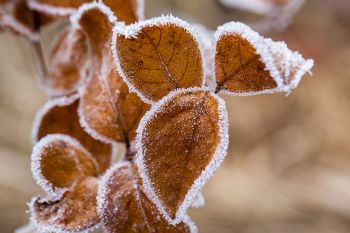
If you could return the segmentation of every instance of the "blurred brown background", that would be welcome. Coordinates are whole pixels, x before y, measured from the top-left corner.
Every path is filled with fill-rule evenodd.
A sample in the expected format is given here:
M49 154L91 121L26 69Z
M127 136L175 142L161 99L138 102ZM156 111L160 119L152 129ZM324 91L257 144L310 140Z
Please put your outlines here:
M191 215L199 228L200 232L241 233L350 233L350 13L350 0L309 0L298 13L289 28L283 32L270 34L272 38L286 41L290 48L298 50L307 58L314 58L315 64L312 77L304 78L299 87L287 98L282 95L271 95L251 97L226 97L230 120L230 146L227 158L222 166L204 189L206 204L204 208L191 211ZM46 99L44 92L36 85L37 75L31 49L25 40L6 33L0 33L0 233L10 232L27 222L26 203L34 194L41 193L30 174L30 159L31 145L29 136L33 116ZM194 22L200 22L213 29L227 21L233 20L256 21L255 16L236 10L224 9L214 0L146 0L146 13L148 17L171 13ZM47 37L52 37L52 33L46 32Z

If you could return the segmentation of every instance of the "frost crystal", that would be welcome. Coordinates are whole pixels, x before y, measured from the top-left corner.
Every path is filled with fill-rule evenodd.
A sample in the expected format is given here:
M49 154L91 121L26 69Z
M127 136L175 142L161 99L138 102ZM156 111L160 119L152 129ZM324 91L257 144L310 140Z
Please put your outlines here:
M116 16L115 15L111 9L100 1L98 2L86 3L81 5L75 13L71 15L70 19L71 23L75 28L80 29L80 25L79 22L82 15L89 10L94 9L98 9L102 12L107 16L110 23L115 24L117 20Z

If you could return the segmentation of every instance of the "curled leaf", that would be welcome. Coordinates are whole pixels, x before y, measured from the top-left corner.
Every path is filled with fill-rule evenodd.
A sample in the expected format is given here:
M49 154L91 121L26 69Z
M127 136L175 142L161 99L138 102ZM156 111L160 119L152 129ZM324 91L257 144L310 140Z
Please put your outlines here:
M231 22L219 27L215 34L216 42L215 67L217 86L217 91L222 91L234 95L253 95L265 93L285 92L290 93L292 89L296 88L303 75L311 70L313 64L313 60L305 60L299 53L290 51L283 42L274 42L270 39L266 39L250 29L249 27L243 24Z
M69 27L68 27L58 39L55 43L51 51L51 56L49 69L47 75L43 81L43 85L50 96L60 96L70 94L76 92L81 83L84 81L87 75L87 52L86 39L83 33L79 30Z
M33 147L31 167L33 176L37 183L39 185L45 190L50 197L55 198L59 197L70 188L74 186L78 182L86 177L97 175L98 169L96 161L84 147L82 147L80 143L73 138L65 135L56 134L52 134L43 138Z
M185 22L172 16L166 16L147 20L126 27L118 24L115 26L112 44L112 48L116 65L122 77L129 87L132 92L136 92L145 102L152 103L160 99L165 96L171 91L179 88L198 87L202 87L204 80L203 61L201 48L198 37L192 31L191 27Z
M32 139L34 144L42 138L50 134L63 134L68 135L78 140L92 155L96 160L98 162L100 175L110 166L113 152L111 145L103 143L93 138L88 134L85 131L81 126L79 122L79 117L77 111L79 103L79 95L74 95L69 97L63 97L50 100L39 110L35 118L32 130Z
M89 40L89 43L92 49L92 70L88 81L82 90L81 105L80 103L79 111L81 118L81 123L90 134L96 138L108 142L112 142L116 141L121 142L129 141L134 139L136 134L136 129L140 120L144 113L149 107L145 104L134 94L130 93L127 86L118 75L114 67L110 50L111 32L113 24L112 12L108 13L108 8L101 4L88 4L81 7L75 16L73 15L75 22L86 34Z
M89 177L78 183L73 190L66 192L60 200L52 200L45 198L33 198L29 206L30 210L31 218L32 223L41 231L46 232L83 232L95 226L99 223L99 217L97 213L96 200L98 185L98 179L93 177Z
M136 159L146 193L156 205L170 223L179 223L185 215L186 211L191 205L202 187L217 168L225 157L228 143L228 129L226 108L224 102L216 94L204 89L183 89L171 93L154 106L143 118L137 132L136 147L138 151Z
M164 232L173 233L188 232L198 232L195 226L186 216L186 220L176 225L170 225L164 218L153 203L147 198L139 181L139 177L135 168L134 170L129 162L124 162L115 165L106 173L102 179L98 194L98 209L101 216L102 223L107 232L119 233L130 232L143 232L147 233Z

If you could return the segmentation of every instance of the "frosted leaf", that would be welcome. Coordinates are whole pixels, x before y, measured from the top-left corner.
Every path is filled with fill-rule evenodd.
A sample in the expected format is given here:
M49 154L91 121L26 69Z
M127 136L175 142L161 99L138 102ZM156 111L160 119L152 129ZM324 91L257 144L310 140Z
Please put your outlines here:
M228 7L231 8L237 8L255 13L259 14L263 14L265 15L269 14L277 8L283 7L284 5L293 0L243 0L245 1L239 0L219 0L223 5Z
M43 85L47 93L52 97L66 95L74 93L83 83L87 75L87 70L88 66L87 61L87 52L86 39L83 33L79 30L68 27L58 38L54 43L51 52L51 57L48 72L43 81Z
M209 90L196 88L182 89L172 92L151 108L143 118L137 131L136 146L137 152L136 161L147 195L156 205L169 223L175 224L181 221L186 215L186 211L191 205L203 186L221 163L226 155L228 143L228 124L225 104L222 99Z
M288 94L296 87L305 73L310 72L313 65L313 59L305 60L299 53L289 50L284 42L275 42L270 39L267 39L261 36L242 23L231 22L219 27L215 34L216 43L215 66L217 85L217 91L222 91L228 94L237 95L253 95L267 93L284 92Z
M79 117L77 111L79 103L79 95L73 95L69 97L63 97L50 100L37 112L32 129L32 141L34 145L39 140L49 134L63 134L71 136L77 140L89 151L99 164L99 171L101 175L110 166L113 152L112 145L103 143L95 139L85 132L85 131L81 126L79 122Z
M193 202L191 206L191 208L193 208L197 209L203 207L205 204L205 200L202 192L199 192Z
M93 0L27 0L28 2L28 6L33 10L55 16L68 16L75 12L76 8L77 8L82 4L87 2L91 2Z
M96 227L100 222L96 206L96 200L98 185L98 179L94 177L88 177L78 183L72 190L65 193L61 199L57 200L53 200L39 197L33 198L29 206L29 210L31 222L36 226L36 228L42 232L53 232L58 233L79 232L83 233Z
M79 7L85 3L92 3L94 0L28 0L28 4L31 9L54 16L69 16L73 14ZM119 21L124 21L127 23L132 23L140 19L144 19L144 0L103 0L99 2L101 2L108 6L114 13L117 17Z
M144 113L150 107L144 103L134 94L130 93L127 86L118 75L114 67L110 47L112 28L113 23L111 15L106 15L107 10L105 6L101 8L101 3L95 4L86 4L79 8L78 12L72 16L79 28L84 31L88 38L88 42L91 48L91 58L92 62L90 75L87 84L80 90L81 98L81 102L79 108L80 122L87 132L97 139L107 142L124 142L133 140L136 134L136 129L140 120Z
M39 35L37 32L33 31L25 25L19 22L10 15L8 14L0 7L0 29L5 29L10 31L16 34L24 37L31 41L35 42L40 40L40 36Z
M45 192L53 199L59 198L68 190L74 186L82 179L89 176L96 176L98 171L98 166L95 160L91 155L78 141L71 137L59 134L52 134L43 138L34 146L31 158L31 168L34 179L38 185L42 187Z
M122 162L113 166L104 176L99 187L97 202L98 202L98 211L101 217L102 224L106 231L115 233L134 232L146 232L150 233L159 232L165 232L169 233L174 232L198 232L195 226L186 215L185 221L174 226L168 223L154 205L147 197L144 193L140 179L136 168L134 168L130 162Z
M113 30L112 48L115 64L124 81L127 83L131 91L137 93L144 102L153 103L177 88L198 87L202 87L204 82L205 66L205 61L203 60L204 46L198 33L187 23L170 15L150 19L128 26L117 24Z

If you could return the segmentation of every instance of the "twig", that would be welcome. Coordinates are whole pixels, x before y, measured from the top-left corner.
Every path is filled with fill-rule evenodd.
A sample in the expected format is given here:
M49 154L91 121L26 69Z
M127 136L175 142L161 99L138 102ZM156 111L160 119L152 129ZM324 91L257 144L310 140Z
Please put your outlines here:
M303 4L304 4L305 0L290 0L286 6L282 7L278 7L266 18L261 21L254 24L252 24L252 26L255 30L260 32L261 33L267 33L282 31L286 29L288 27L292 20L294 16Z
M31 43L33 48L35 60L36 65L39 73L40 81L42 82L47 74L47 69L43 53L41 44L41 40L37 41L39 42L33 42Z

